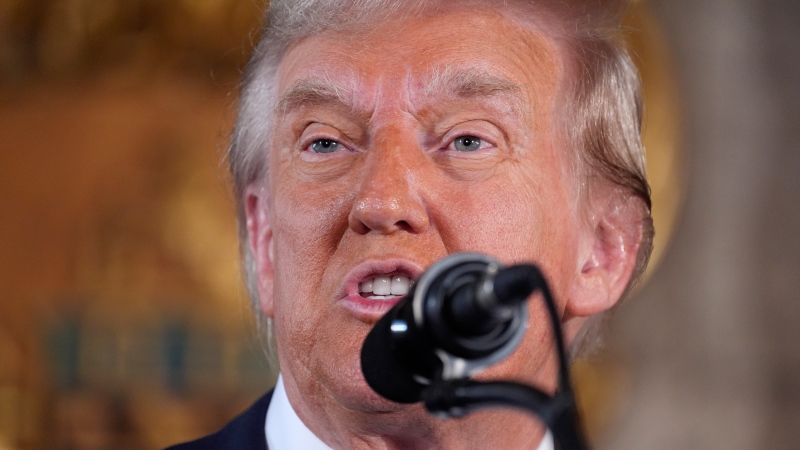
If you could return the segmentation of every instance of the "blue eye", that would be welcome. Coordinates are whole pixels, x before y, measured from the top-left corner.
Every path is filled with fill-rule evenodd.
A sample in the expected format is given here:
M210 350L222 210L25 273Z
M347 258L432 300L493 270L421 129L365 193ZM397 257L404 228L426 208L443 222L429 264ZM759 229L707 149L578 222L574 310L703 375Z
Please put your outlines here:
M466 135L467 136L461 136L457 138L453 141L453 145L456 150L462 152L470 152L475 151L480 149L482 144L482 140L478 137Z
M311 150L316 153L331 153L337 151L340 145L338 142L330 139L318 139L313 141L310 147Z

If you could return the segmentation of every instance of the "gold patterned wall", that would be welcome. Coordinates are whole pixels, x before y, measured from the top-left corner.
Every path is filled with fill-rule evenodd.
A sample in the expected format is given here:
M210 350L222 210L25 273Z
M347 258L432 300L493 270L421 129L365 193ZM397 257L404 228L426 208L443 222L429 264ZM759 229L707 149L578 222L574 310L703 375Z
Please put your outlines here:
M238 77L255 37L263 5L253 0L0 0L0 357L0 449L153 449L215 429L272 383L275 376L262 357L238 271L234 208L221 158L235 106ZM646 137L657 227L656 256L662 253L681 198L675 92L668 70L666 51L642 4L631 18L632 43L642 65L648 103ZM612 405L616 365L583 369L583 391L593 431L607 426L601 405Z

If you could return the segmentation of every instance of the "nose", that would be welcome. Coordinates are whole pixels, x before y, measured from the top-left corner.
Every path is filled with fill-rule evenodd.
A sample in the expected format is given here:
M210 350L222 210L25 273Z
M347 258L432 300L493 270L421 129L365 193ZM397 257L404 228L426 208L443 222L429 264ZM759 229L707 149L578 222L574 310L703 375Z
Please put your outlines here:
M429 215L422 198L421 179L424 175L424 157L419 149L402 145L385 142L369 151L360 188L349 216L349 227L355 232L362 235L372 232L383 234L390 234L401 231L417 234L422 233L429 225Z

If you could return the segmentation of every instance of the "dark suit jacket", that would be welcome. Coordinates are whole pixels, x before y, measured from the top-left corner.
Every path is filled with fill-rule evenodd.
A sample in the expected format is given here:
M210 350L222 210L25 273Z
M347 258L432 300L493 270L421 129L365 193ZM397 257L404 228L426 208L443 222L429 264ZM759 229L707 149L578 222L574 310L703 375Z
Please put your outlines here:
M273 393L271 390L256 402L247 410L217 432L204 438L170 447L164 450L267 450L265 435L265 424L267 412Z

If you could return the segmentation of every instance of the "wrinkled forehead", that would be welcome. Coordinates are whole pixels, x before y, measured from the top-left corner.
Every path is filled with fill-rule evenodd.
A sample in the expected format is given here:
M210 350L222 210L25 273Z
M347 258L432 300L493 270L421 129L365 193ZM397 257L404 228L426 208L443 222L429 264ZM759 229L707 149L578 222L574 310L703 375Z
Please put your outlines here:
M277 73L277 108L279 113L299 102L333 98L343 103L359 104L360 109L369 109L379 98L418 103L437 95L469 96L491 93L506 96L510 107L541 109L543 102L554 92L560 76L562 63L557 43L543 28L522 25L508 18L507 13L483 8L468 9L450 9L417 16L401 16L381 21L368 28L346 29L330 29L301 39L292 44L281 61Z

